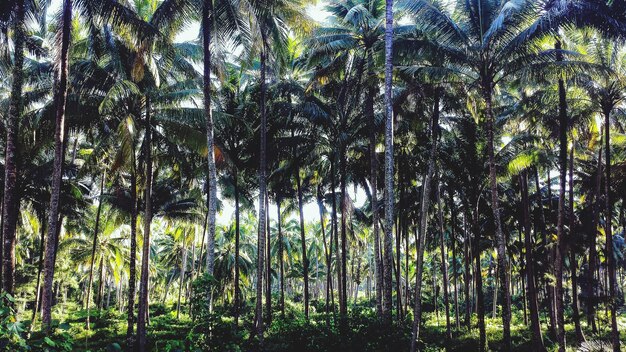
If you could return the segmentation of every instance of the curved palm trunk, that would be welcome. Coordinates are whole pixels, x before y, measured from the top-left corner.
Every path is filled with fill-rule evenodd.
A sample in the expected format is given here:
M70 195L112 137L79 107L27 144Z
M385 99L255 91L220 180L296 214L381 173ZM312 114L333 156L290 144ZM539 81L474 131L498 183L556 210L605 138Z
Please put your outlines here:
M605 242L608 267L609 301L609 307L611 315L611 339L614 352L620 351L620 342L617 324L616 293L616 285L617 287L615 260L613 246L612 223L612 208L613 206L611 198L611 161L610 138L610 110L606 109L604 112L605 117L604 126L605 157L606 161L605 172L605 234L606 238Z
M307 255L306 248L306 241L304 225L303 210L303 201L301 185L301 181L299 173L299 168L297 168L296 173L296 181L299 213L301 244L303 267L304 291L304 301L305 317L308 321L309 317L309 298L308 265Z
M533 247L531 231L530 208L528 186L528 178L527 171L524 171L521 176L521 189L524 232L525 232L524 240L526 264L526 276L527 298L529 305L529 311L531 327L533 347L535 351L546 351L543 343L539 318L539 312L535 279Z
M385 29L385 92L384 96L385 108L385 183L384 193L385 207L384 242L383 265L384 272L383 299L383 319L387 324L391 324L392 296L392 249L394 213L394 160L393 149L394 145L393 138L393 115L392 94L393 54L392 50L393 42L393 0L386 0L385 19L386 24Z
M498 265L500 269L500 283L502 303L503 339L503 350L507 351L511 351L511 333L510 328L511 312L510 280L506 247L506 238L502 229L499 200L494 150L495 120L492 103L492 87L491 83L485 83L483 93L486 105L487 113L487 140L488 146L487 146L489 170L489 177L491 192L491 202L495 225L495 234L497 245Z
M262 303L263 291L263 283L265 260L265 252L266 210L265 206L266 188L266 148L267 128L266 105L266 93L267 89L266 82L266 70L267 46L264 31L262 28L263 46L260 57L261 61L260 66L261 75L260 80L261 89L260 104L261 122L260 131L260 156L258 177L259 179L259 218L257 242L257 250L258 254L257 261L256 303L255 332L261 345L263 344L263 333L264 329L263 318L263 307Z
M22 110L22 98L24 74L23 70L24 58L24 44L26 35L25 20L25 0L15 0L15 5L14 54L11 93L8 118L6 122L6 128L7 134L5 152L5 178L2 209L2 271L2 287L5 292L13 294L15 274L15 247L16 241L15 236L20 202L17 190L17 158L19 123Z
M96 216L95 226L94 231L94 237L92 247L90 267L86 299L86 307L87 315L86 322L88 331L90 328L90 297L92 289L93 277L93 272L95 260L97 244L97 238L99 231L101 212L103 200L100 199L98 205ZM106 176L106 172L104 172L101 178L100 191L100 197L103 195L104 183Z
M47 239L44 256L44 281L42 299L42 321L43 327L47 332L51 327L51 310L53 297L52 290L54 275L54 262L56 254L56 245L58 241L58 235L57 228L60 224L59 219L59 207L63 168L64 134L64 127L65 111L67 98L68 64L68 55L70 42L72 14L72 4L71 0L63 0L61 55L60 59L58 83L55 93L56 116L55 120L56 126L54 140L55 149L49 210L48 229Z
M138 350L141 352L145 351L147 342L146 335L146 327L148 316L148 298L150 241L150 229L152 218L152 201L151 197L152 179L152 138L151 115L150 99L146 95L146 108L145 157L145 187L144 196L145 200L144 217L144 232L142 250L140 284L137 326L138 344Z
M428 169L423 181L422 188L420 215L419 240L416 244L417 245L416 272L416 280L414 314L414 319L412 329L412 334L410 351L415 352L417 349L417 342L419 339L421 320L422 306L421 295L423 275L423 262L426 243L426 232L428 224L428 212L430 205L431 184L435 169L435 164L437 155L439 108L439 97L436 93L434 99L431 133L431 147L428 164Z

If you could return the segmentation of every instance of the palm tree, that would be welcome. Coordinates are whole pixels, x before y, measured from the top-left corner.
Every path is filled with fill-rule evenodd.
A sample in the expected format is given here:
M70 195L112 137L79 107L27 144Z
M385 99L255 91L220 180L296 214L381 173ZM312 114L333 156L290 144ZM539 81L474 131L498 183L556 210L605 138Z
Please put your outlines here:
M391 323L392 287L392 247L394 216L394 187L393 114L393 106L392 102L393 96L392 90L393 70L393 0L386 0L385 20L386 24L385 29L385 92L384 96L385 106L385 178L384 196L385 204L384 253L383 259L384 261L384 292L383 296L384 302L384 319L388 324Z
M17 142L19 130L20 118L22 111L22 99L24 76L23 72L24 58L24 45L26 33L25 22L26 5L24 0L15 0L12 7L12 16L8 16L7 23L11 18L14 28L14 56L12 74L11 98L9 108L9 114L7 120L7 134L5 152L5 172L2 209L2 268L3 290L9 294L13 294L15 269L15 236L19 207L19 202L16 196L17 162Z

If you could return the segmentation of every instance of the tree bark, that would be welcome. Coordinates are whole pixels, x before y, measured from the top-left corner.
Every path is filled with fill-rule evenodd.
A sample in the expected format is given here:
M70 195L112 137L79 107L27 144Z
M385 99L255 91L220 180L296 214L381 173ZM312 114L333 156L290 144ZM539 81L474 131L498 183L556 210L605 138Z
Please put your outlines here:
M483 92L486 105L487 121L487 146L489 170L489 180L491 191L491 203L494 219L496 244L497 242L498 265L500 268L500 285L502 301L503 341L503 351L511 351L511 332L510 328L511 314L510 280L506 247L506 239L504 234L502 228L498 190L494 144L495 132L495 120L492 103L493 94L491 81L483 84Z
M261 121L260 132L260 154L258 178L259 178L259 218L257 242L258 244L256 296L256 307L255 332L259 340L261 346L263 343L263 330L264 332L262 299L263 293L263 282L265 259L265 251L266 211L265 206L266 188L266 139L267 129L266 106L266 93L267 89L266 82L266 60L268 47L265 36L264 29L262 27L262 48L260 58L260 69L261 73L260 82L261 87L260 106Z
M235 169L234 176L234 186L235 208L235 245L234 282L235 286L234 293L234 318L235 328L238 328L239 324L240 304L241 295L240 282L240 271L239 267L240 251L240 200L238 178L238 173ZM279 253L280 256L283 253ZM280 230L280 223L279 228Z
M573 248L570 251L570 263L572 287L572 318L574 322L576 339L579 344L585 341L585 339L580 322L580 310L578 300L578 291L577 262L576 254ZM570 240L573 240L572 235L574 231L575 222L574 203L574 176L573 172L574 158L574 144L570 150L569 169L569 222Z
M326 323L330 326L329 315L329 302L331 286L332 279L330 265L331 267L331 261L329 247L326 240L326 234L324 220L324 211L323 196L321 186L321 184L318 184L317 191L316 193L320 219L321 233L323 242L324 250L324 255L326 267L326 282L325 305Z
M88 285L87 289L86 304L87 317L86 319L87 329L90 330L90 297L92 288L93 276L93 272L95 260L97 245L97 239L99 231L101 212L103 201L102 197L104 188L104 183L106 176L106 172L103 172L101 177L100 192L100 198L97 209L96 216L95 226L94 231L94 237L92 247L90 267Z
M543 344L540 321L539 320L539 312L537 296L537 290L535 280L534 264L535 260L533 252L533 244L531 232L530 207L528 187L528 177L527 172L525 169L521 176L521 192L524 230L525 234L524 238L526 265L526 278L527 298L529 306L529 313L531 325L532 341L534 350L539 351L544 351L546 350Z
M179 291L178 295L176 315L176 319L180 318L181 295L184 282L184 278L187 264L187 251L185 247L186 247L186 232L183 238L183 240L181 249L182 251L181 265L179 285Z
M603 149L601 136L600 145L598 149L597 171L595 187L590 196L590 203L593 210L591 232L589 235L589 244L588 242L589 251L588 268L586 277L587 281L587 324L591 327L592 333L597 333L597 328L595 316L596 314L596 302L595 287L596 283L595 276L597 265L597 257L596 240L598 233L598 228L600 208L600 198L602 175L602 153Z
M51 310L53 298L52 290L54 275L54 261L56 254L56 245L58 241L58 236L60 197L62 181L65 126L65 113L67 98L69 59L68 55L71 37L72 7L72 0L64 0L62 14L62 34L60 60L57 85L55 93L55 105L56 115L55 122L56 126L54 140L54 158L50 201L49 208L48 231L44 257L44 281L42 299L42 326L48 333L51 328Z
M139 301L137 326L138 344L138 350L141 352L145 351L147 342L146 333L146 325L149 312L148 299L150 242L152 214L152 145L152 136L151 113L150 99L147 95L145 98L146 105L145 132L145 187L144 196L145 200L144 217L144 232L142 249L140 282Z
M617 323L617 310L616 293L617 289L616 270L616 266L614 254L612 227L612 211L613 206L611 194L611 161L610 138L610 116L611 110L606 109L604 112L605 117L604 126L605 157L606 161L605 172L605 234L606 238L605 242L608 268L609 300L609 308L611 315L611 339L614 352L620 352L620 341Z
M431 146L428 164L428 169L423 181L422 188L419 234L419 242L417 242L416 275L414 318L412 329L412 334L410 351L415 352L417 349L417 342L419 339L422 308L421 295L423 275L423 262L426 243L426 233L428 225L428 213L430 205L431 183L435 170L435 166L437 155L439 116L439 95L435 92L431 131Z
M439 183L436 190L437 204L440 235L440 241L441 261L442 259L441 267L443 283L443 295L446 318L446 336L449 340L452 338L450 322L450 311L449 298L448 285L449 287L448 270L447 255L445 243L445 232L443 214L443 210L440 193L441 183L441 177L439 176Z
M392 250L394 207L394 166L393 115L392 88L393 60L393 53L392 49L393 43L393 0L386 0L385 17L385 87L384 91L385 113L385 182L384 193L385 209L384 240L383 266L384 272L383 299L384 303L383 308L383 319L387 324L391 324L392 296Z
M131 156L130 194L131 202L131 223L130 246L129 271L128 305L127 308L127 331L126 336L127 344L127 348L131 349L135 347L134 332L135 317L134 313L136 288L136 262L137 244L136 240L137 236L137 219L138 215L137 194L137 167L133 140L133 149Z
M25 0L15 0L14 37L14 58L12 70L12 76L11 93L8 117L6 123L7 134L5 152L5 179L3 195L2 216L2 287L4 292L13 294L15 277L15 259L16 231L19 209L20 197L17 190L18 158L18 136L23 104L22 98L24 75L23 69L24 61L24 49L26 36L25 19Z
M285 297L284 274L284 248L282 228L282 219L281 208L282 198L278 196L276 201L277 205L277 220L279 248L278 258L279 260L280 282L280 303L281 315L284 319L285 313Z
M306 249L306 239L304 226L303 207L303 199L301 185L300 171L299 166L296 170L296 181L298 202L300 226L301 246L303 266L304 292L304 303L305 317L308 321L309 317L309 293L308 270L308 263Z
M565 213L566 209L565 198L565 193L567 174L567 137L568 123L566 94L564 82L561 77L558 81L559 105L559 197L558 210L557 233L557 244L555 248L554 269L554 273L556 278L555 297L555 308L557 327L557 339L559 352L565 352L566 346L565 336L564 315L563 310L564 306L563 297L563 263L565 236ZM556 50L561 50L561 42L558 38L555 47ZM562 61L562 54L557 51L557 61Z
M206 271L209 275L213 275L215 256L215 226L217 206L217 176L215 163L214 146L214 125L211 107L211 34L213 23L213 4L211 0L203 0L202 33L204 59L203 68L203 86L204 108L207 142L207 160L208 164L207 177L208 190L207 194L208 204L208 223L207 246L207 256ZM210 307L212 304L212 287L207 292Z

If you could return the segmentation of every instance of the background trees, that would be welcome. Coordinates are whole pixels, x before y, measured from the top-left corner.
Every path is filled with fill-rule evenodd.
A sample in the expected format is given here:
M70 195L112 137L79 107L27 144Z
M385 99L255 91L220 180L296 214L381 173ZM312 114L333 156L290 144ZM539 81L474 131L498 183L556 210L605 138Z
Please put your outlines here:
M89 348L99 340L121 341L122 329L103 327L125 319L127 349L161 348L159 340L201 348L272 348L279 344L278 334L303 336L296 346L322 350L362 340L404 348L420 349L428 345L486 350L567 348L610 338L612 350L619 350L623 301L624 257L623 33L623 2L431 1L333 0L314 7L303 1L101 1L15 1L0 6L0 130L6 134L2 197L3 259L3 335L17 347L31 330L30 345L48 343L40 329L56 340L66 327ZM308 18L322 7L329 13L322 23ZM502 327L494 337L487 327L499 319ZM158 334L170 328L171 340ZM565 327L570 318L574 326L571 334ZM49 7L61 9L57 19Z

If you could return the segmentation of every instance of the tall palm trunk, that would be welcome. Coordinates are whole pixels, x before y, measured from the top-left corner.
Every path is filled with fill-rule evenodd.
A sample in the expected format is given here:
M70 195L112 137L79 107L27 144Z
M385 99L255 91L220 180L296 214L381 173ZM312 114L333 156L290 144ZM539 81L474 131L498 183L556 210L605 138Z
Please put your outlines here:
M134 146L134 140L133 142L133 149L131 153L131 164L130 187L131 209L130 249L129 268L129 281L128 294L127 317L127 329L126 336L127 348L131 349L135 347L134 338L134 331L135 317L134 313L136 289L136 277L137 229L137 219L138 215L137 198L137 173L136 160Z
M181 268L180 275L179 290L177 303L176 318L179 320L180 316L181 294L182 292L186 270L187 262L187 256L186 243L185 245L186 239L186 232L184 238L183 236L182 251Z
M321 230L322 237L325 262L327 271L326 274L326 283L325 304L325 308L326 320L328 326L329 324L329 302L331 286L332 278L331 279L330 261L330 254L326 239L326 233L324 221L324 212L323 197L322 193L321 184L318 184L316 195L317 195L317 202L319 211Z
M92 288L93 278L93 272L96 254L97 243L97 239L99 231L101 212L103 201L102 197L104 188L104 183L106 176L106 172L103 172L102 177L101 175L100 193L99 192L100 198L96 214L96 218L94 230L94 237L92 247L90 267L86 299L86 307L87 315L86 322L88 331L90 328L90 297Z
M379 217L378 204L378 183L377 179L378 171L378 161L376 153L376 139L377 135L376 124L376 117L374 111L374 98L376 87L370 87L367 93L365 105L366 113L370 126L369 142L370 164L370 176L371 198L370 202L372 210L374 247L375 257L376 306L377 316L381 319L383 315L382 302L383 272L381 259L379 255L380 251ZM373 71L371 60L371 51L368 55L368 67L369 71ZM375 76L372 72L370 76Z
M441 184L441 178L439 175L439 184L436 191L438 214L440 234L440 244L441 258L442 262L441 265L443 284L443 295L446 318L446 337L450 340L452 338L450 322L450 315L449 294L448 289L449 283L448 274L447 253L445 243L445 234L442 205L440 192Z
M568 123L566 94L564 82L561 77L558 81L559 105L559 188L558 218L557 225L557 243L555 248L554 267L554 273L556 278L555 295L555 308L557 327L557 339L559 352L565 352L566 345L565 338L563 290L563 261L565 237L565 213L566 209L565 198L565 191L567 179L567 137ZM561 50L561 43L558 38L555 47L556 50ZM557 61L562 61L562 54L557 51Z
M240 271L239 267L240 249L240 200L238 178L238 173L235 169L234 176L234 186L235 208L235 248L234 279L235 288L234 291L234 317L235 327L238 328L239 319L240 299L241 294L240 289Z
M302 258L303 269L304 289L304 300L305 318L308 319L309 317L309 298L308 265L307 255L306 248L306 241L304 225L303 208L303 199L301 186L300 170L298 167L296 170L296 181L298 202L299 214L300 227Z
M575 328L576 339L579 344L585 341L585 339L580 322L580 310L578 300L578 291L577 260L575 251L572 249L570 252L570 263L572 287L572 318L574 322ZM574 175L573 173L574 157L574 146L570 149L569 170L569 226L570 232L574 231L575 222L574 207L574 183L573 179Z
M454 289L453 296L454 294L455 317L455 327L457 331L460 329L460 314L459 309L457 273L458 273L457 253L456 236L456 221L457 221L454 201L451 190L449 193L450 195L449 206L451 218L451 233L452 255L452 261L453 283Z
M385 118L385 177L384 198L385 204L384 243L383 266L384 271L383 300L383 320L390 325L391 321L392 299L392 249L394 209L394 171L393 113L392 94L393 54L392 50L393 44L393 0L386 0L385 17L385 33L384 37L385 45L385 82L384 86Z
M53 297L52 290L54 275L54 261L56 254L56 249L59 221L60 196L62 179L63 165L65 111L67 98L68 74L68 55L70 42L72 15L72 4L71 0L64 0L62 13L62 36L58 78L54 101L56 110L54 143L55 147L50 201L49 208L48 230L47 239L44 256L44 280L42 300L42 320L43 328L48 331L51 327L51 310Z
M266 193L265 201L266 215L266 283L266 293L265 297L266 301L266 314L267 318L266 323L269 327L272 321L271 296L272 277L271 276L271 230L269 214L269 197Z
M41 303L41 276L43 268L44 245L45 241L46 230L45 221L40 219L41 223L40 235L39 252L39 259L37 277L35 288L35 300L31 319L31 323L29 327L29 332L31 331L35 323L37 316L37 312L39 311ZM44 216L45 219L45 213Z
M278 251L280 283L280 303L281 315L284 319L285 313L285 297L284 274L284 249L282 227L282 219L281 208L282 198L279 196L276 201L277 205L277 220L279 248Z
M213 275L215 254L215 226L217 206L217 177L214 153L214 141L213 120L211 108L211 32L213 24L210 19L213 14L213 5L212 0L203 0L202 34L204 58L203 67L203 96L207 143L207 158L208 164L207 181L208 185L207 189L208 211L207 258L206 268L209 275ZM209 304L212 305L212 288L207 291Z
M266 82L266 63L268 46L266 40L264 29L261 29L263 45L260 57L260 83L261 87L260 106L261 121L260 132L260 154L258 178L259 178L259 218L257 242L257 250L258 254L257 259L256 305L255 331L261 344L263 343L263 331L264 331L262 302L263 292L263 281L265 261L265 252L266 242L265 244L266 218L265 200L266 194L266 141L267 135L266 98L267 89Z
M414 319L412 329L412 334L410 351L415 352L417 349L417 342L419 338L421 321L422 306L421 295L423 275L423 262L426 243L426 233L428 225L428 213L430 205L431 184L435 169L435 165L437 156L439 113L439 95L435 92L433 111L431 130L431 146L428 163L428 168L422 186L419 234L419 242L416 242L417 247L416 270L416 283L415 292Z
M596 284L595 279L595 275L597 264L597 257L596 240L598 233L598 229L600 206L600 198L602 175L602 153L603 149L601 136L600 144L598 151L598 156L596 172L596 181L594 189L591 194L590 201L593 210L591 231L588 244L589 250L588 268L586 278L588 283L587 286L587 324L590 326L593 333L597 333L597 328L595 316L596 309L595 288Z
M346 201L347 196L346 185L346 177L347 169L346 165L347 161L346 149L345 145L341 145L340 162L340 190L341 222L341 280L340 291L341 289L340 300L340 314L342 327L344 327L347 319L347 305L348 301L347 286L347 222L348 218L347 209L348 205Z
M531 231L530 208L528 185L528 177L527 172L525 169L521 176L521 190L524 233L525 232L524 240L526 264L526 272L527 298L529 305L529 311L531 326L533 348L537 351L546 351L543 343L539 318L539 312L537 296L537 290L535 280L533 245Z
M503 339L503 350L507 351L511 351L511 332L510 328L511 314L510 280L506 247L506 238L503 232L501 220L497 180L494 144L495 132L495 119L492 106L493 90L491 81L483 84L483 94L486 105L487 119L487 145L489 172L489 177L491 192L491 203L495 224L495 234L497 246L498 264L500 268L500 283L502 303Z
M152 198L151 194L152 188L152 137L151 114L150 98L146 96L145 142L145 184L144 197L145 201L144 216L144 230L142 250L140 284L137 326L138 344L138 350L142 352L146 350L146 327L149 311L148 312L149 273L150 237L152 214Z
M24 75L23 69L24 59L24 45L26 37L25 18L25 0L15 0L14 57L12 72L12 84L8 118L6 122L6 128L7 134L5 152L5 178L2 208L2 271L2 287L5 292L13 294L15 274L15 250L16 240L15 236L19 209L19 196L17 190L17 176L18 172L17 161L18 138L20 118L22 111L22 99Z
M331 181L332 209L333 235L334 244L335 254L335 259L337 270L337 283L338 299L341 306L342 297L341 267L340 263L341 263L340 251L339 248L337 214L337 203L336 184L335 167L335 163L334 158L331 158ZM333 305L333 311L336 309Z
M464 238L463 242L464 272L464 288L465 310L464 324L465 324L468 330L471 330L471 319L472 305L473 301L471 295L471 275L470 271L471 265L471 260L469 250L470 245L469 242L469 234L467 220L465 214L463 216L463 230Z
M617 283L616 276L616 267L613 246L612 223L612 210L613 206L611 198L611 161L610 138L610 114L611 110L605 108L604 115L605 119L604 124L605 159L606 159L605 174L605 234L606 238L605 243L608 267L609 301L609 307L611 315L611 336L613 351L616 352L620 351L620 341L617 323L616 290Z

